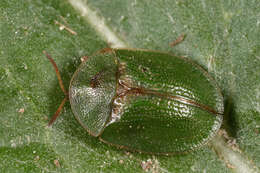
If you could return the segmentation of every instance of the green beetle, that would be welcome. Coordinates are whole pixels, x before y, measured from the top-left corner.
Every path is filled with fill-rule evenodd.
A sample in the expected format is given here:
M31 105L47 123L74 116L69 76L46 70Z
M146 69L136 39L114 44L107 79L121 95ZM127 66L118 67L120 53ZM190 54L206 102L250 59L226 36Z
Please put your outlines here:
M87 130L90 135L97 137L104 142L122 148L133 151L156 154L174 154L187 152L199 147L206 143L214 136L221 126L224 108L223 101L223 97L215 82L203 68L188 59L162 52L156 51L137 49L105 49L93 56L86 58L74 74L70 83L69 93L65 92L56 66L56 71L61 85L66 96L54 117L49 124L52 124L57 117L68 96L69 98L72 110L76 118L83 127ZM46 53L50 60L56 65L47 53Z

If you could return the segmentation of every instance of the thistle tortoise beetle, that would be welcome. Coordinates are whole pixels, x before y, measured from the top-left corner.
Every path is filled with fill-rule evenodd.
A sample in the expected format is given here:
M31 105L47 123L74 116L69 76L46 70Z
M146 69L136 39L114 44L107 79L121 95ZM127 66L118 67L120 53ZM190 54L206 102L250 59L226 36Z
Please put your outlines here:
M195 63L185 58L162 52L156 51L137 49L110 49L110 48L84 60L72 77L68 94L64 89L56 64L46 52L45 53L54 66L62 89L66 96L50 122L49 125L53 123L59 114L67 98L69 98L72 110L76 118L79 122L88 132L92 136L99 137L101 141L122 148L129 150L155 154L171 154L182 153L193 150L208 142L210 138L214 136L221 126L224 108L223 103L223 97L215 82L204 69Z

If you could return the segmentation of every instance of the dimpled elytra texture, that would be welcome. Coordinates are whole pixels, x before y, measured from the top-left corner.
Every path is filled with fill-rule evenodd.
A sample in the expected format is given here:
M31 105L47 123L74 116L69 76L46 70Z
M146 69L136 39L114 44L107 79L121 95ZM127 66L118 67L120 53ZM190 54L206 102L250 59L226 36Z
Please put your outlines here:
M80 67L72 79L70 89L70 98L72 109L76 117L89 133L95 136L100 136L101 140L107 143L131 150L140 151L148 153L181 153L192 150L206 143L217 132L221 125L223 110L223 98L215 83L211 78L206 71L196 64L184 58L160 52L144 50L114 49L109 52L91 57L84 63Z

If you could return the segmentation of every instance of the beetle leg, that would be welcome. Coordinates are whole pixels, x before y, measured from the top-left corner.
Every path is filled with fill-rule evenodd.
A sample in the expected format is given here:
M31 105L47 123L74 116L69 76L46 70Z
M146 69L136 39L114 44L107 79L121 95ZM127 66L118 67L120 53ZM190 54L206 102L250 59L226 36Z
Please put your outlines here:
M176 40L168 44L172 47L174 47L175 46L184 40L185 36L185 34L181 34Z
M60 105L55 113L52 117L48 124L48 126L51 126L53 123L57 118L59 116L62 109L65 103L68 99L68 93L65 89L62 81L61 76L58 69L57 65L53 59L51 57L46 51L43 51L43 52L50 61L52 64L55 70L59 83L61 89L65 95L65 97L62 101Z

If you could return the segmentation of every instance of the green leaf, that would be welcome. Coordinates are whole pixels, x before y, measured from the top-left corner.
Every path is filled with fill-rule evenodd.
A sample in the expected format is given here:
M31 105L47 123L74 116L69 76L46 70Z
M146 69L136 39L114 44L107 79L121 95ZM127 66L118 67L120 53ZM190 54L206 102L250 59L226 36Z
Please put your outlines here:
M260 125L260 86L260 26L259 13L260 5L258 1L183 1L167 0L163 1L141 0L121 1L123 0L103 1L89 0L85 2L80 0L71 0L67 1L57 0L22 1L12 0L1 0L0 5L0 96L0 136L0 172L141 172L145 171L160 172L258 172L260 163L260 139L259 135ZM200 64L213 76L222 90L225 100L225 122L222 128L229 133L223 136L217 136L210 145L205 146L198 150L184 155L168 156L154 156L136 153L131 153L111 147L88 135L75 119L67 101L61 115L51 128L46 127L49 119L57 109L64 96L61 91L53 68L42 52L44 50L51 54L59 67L65 87L69 86L70 78L80 63L80 58L85 55L89 56L101 49L109 46L116 47L145 48L171 52L178 55L186 56ZM183 42L172 48L168 45L181 34L185 34L186 38Z

